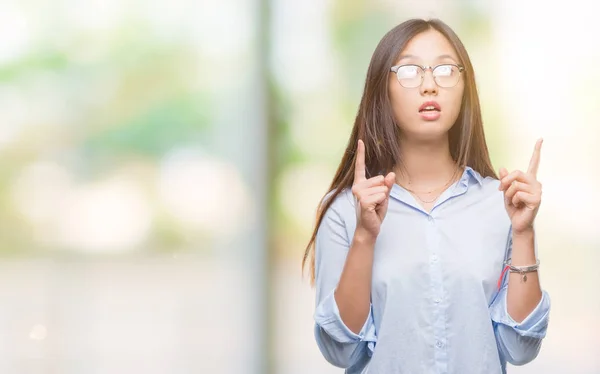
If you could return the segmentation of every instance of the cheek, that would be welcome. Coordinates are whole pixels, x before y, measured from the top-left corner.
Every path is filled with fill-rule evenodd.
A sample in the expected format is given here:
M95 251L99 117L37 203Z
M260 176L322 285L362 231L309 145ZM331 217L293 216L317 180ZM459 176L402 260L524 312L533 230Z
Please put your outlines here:
M449 102L449 106L453 115L458 115L458 112L459 114L462 103L464 91L463 87L455 87L458 89L451 93Z
M406 90L399 86L399 85L396 81L394 86L390 86L389 93L390 100L395 116L397 120L401 121L402 117L408 112L411 105L410 91Z

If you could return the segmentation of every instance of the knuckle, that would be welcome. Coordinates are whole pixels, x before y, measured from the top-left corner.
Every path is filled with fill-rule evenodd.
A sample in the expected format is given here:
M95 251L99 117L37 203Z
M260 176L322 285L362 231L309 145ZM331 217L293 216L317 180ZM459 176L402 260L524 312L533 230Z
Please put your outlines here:
M356 194L355 197L357 204L361 205L362 204L364 199L362 198L360 194Z

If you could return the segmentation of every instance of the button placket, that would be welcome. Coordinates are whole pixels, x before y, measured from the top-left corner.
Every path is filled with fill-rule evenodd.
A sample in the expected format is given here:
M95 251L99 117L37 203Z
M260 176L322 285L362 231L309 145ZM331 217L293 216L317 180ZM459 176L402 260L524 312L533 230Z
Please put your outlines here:
M443 303L443 279L441 269L441 259L439 253L439 236L437 228L436 218L430 215L427 217L426 228L430 266L431 278L431 301L433 316L433 343L435 350L435 358L439 365L446 359L445 344L445 327L446 323Z

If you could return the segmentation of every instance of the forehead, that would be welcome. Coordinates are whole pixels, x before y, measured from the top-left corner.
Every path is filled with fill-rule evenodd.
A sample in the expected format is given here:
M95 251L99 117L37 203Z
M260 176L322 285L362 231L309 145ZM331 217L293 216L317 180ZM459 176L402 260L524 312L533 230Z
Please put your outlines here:
M397 60L407 60L431 63L441 60L453 60L458 63L458 57L456 52L450 43L441 33L434 29L430 29L413 37L399 55Z

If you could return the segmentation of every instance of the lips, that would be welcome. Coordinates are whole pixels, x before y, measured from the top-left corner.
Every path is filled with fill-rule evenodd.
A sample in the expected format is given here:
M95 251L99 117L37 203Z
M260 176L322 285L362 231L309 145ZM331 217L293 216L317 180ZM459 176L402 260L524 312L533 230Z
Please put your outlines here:
M430 111L441 111L441 108L439 104L435 101L426 101L428 102L424 102L419 108L419 112Z
M441 107L437 102L433 101L427 101L422 104L419 109L419 113L422 119L426 121L434 121L440 118Z

